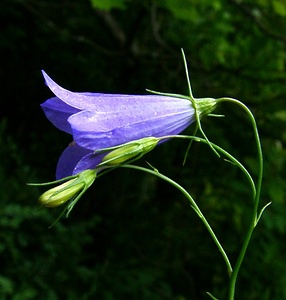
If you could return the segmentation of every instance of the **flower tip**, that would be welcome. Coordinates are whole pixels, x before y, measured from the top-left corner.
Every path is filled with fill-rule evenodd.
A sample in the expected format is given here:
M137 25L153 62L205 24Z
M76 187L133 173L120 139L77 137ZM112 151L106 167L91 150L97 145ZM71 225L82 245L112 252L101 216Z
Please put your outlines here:
M43 70L41 70L41 72L44 78L49 77L45 71Z
M51 81L52 81L52 80L44 70L41 70L41 72L45 80L45 83L48 87L48 82Z

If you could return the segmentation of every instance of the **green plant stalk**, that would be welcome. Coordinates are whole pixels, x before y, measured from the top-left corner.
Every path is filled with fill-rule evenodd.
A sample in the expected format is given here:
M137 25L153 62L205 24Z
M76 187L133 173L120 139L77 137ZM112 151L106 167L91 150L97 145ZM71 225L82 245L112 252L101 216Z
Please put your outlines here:
M188 139L192 141L199 142L201 142L208 145L211 144L211 147L216 150L223 154L227 159L227 161L238 167L243 172L250 184L253 196L253 200L254 198L255 200L256 190L255 184L250 174L247 170L238 160L225 150L219 146L200 137L195 136L183 135L172 135L168 136L164 136L159 138L160 140L177 138L178 139ZM119 168L124 165L123 164L119 164L121 165L103 168L104 171L98 174L98 178L103 175L115 169L115 168ZM142 154L135 158L128 161L128 165L135 161L142 157L145 154ZM184 158L183 164L184 166L186 159L186 155ZM190 144L189 146L188 144L187 153L189 150Z
M257 181L256 186L256 192L253 205L253 212L250 224L245 237L244 241L233 270L230 277L229 290L228 299L233 300L235 296L235 291L238 274L243 261L247 250L255 227L258 221L257 216L261 191L263 174L263 157L261 144L256 122L254 117L252 113L248 107L244 104L238 100L231 98L220 98L217 102L230 102L239 105L248 115L250 119L251 123L253 127L255 140L257 148L258 156L258 163L259 169Z
M156 170L152 170L145 168L127 164L129 165L123 165L120 167L126 167L148 172L170 183L183 193L187 198L191 204L192 207L198 215L202 220L222 255L226 264L228 275L232 277L233 271L231 264L227 255L211 227L196 204L194 200L190 195L184 188L174 181L168 177L160 173ZM253 195L255 199L256 191L255 185L251 176L247 170L240 162L224 149L213 143L211 143L212 147L224 155L228 160L241 169L241 170L249 181ZM197 142L201 142L206 144L210 143L203 138L195 136L179 135L175 135L173 136L166 136L161 138L164 139L174 138L185 139L190 139Z
M158 172L158 170L153 170L143 167L134 165L126 164L121 166L121 167L139 170L145 172L152 174L164 180L172 185L176 188L187 198L190 203L191 206L200 218L207 229L218 248L222 255L225 262L226 262L228 273L231 274L232 272L232 267L227 255L219 241L208 222L192 197L183 187L176 182L170 178Z
M254 228L256 226L251 226L252 230L249 231L242 249L240 253L242 256L240 260L239 257L236 263L236 268L237 269L233 270L231 264L227 255L219 241L208 222L191 196L184 188L174 181L168 177L164 175L159 173L157 170L153 170L133 165L126 164L121 166L124 167L135 169L147 172L152 174L166 181L171 184L185 195L194 210L201 219L221 253L226 264L228 273L230 277L229 300L234 299L236 281L239 269L241 264L244 257L243 253L245 254L248 245ZM257 199L257 194L255 184L251 176L247 170L240 162L224 149L213 143L211 144L212 148L218 151L224 155L228 160L241 169L244 174L248 180L250 184L253 196L255 211L253 222L252 224L256 224L257 220L257 212L259 195ZM197 142L202 142L208 145L210 142L202 138L196 136L176 135L174 136L166 136L161 138L164 139L171 138L190 139ZM262 172L261 173L260 178L258 186L261 190ZM260 152L261 161L262 163L262 155L261 146L259 146L260 149L259 154ZM257 130L255 119L253 118L256 130ZM208 293L213 299L217 299L212 295ZM257 136L259 142L259 136L257 131ZM257 144L260 145L260 142Z
M239 168L240 168L248 180L250 184L253 196L253 199L255 199L256 193L256 189L255 184L250 174L247 170L238 160L225 150L219 146L200 137L195 136L179 135L173 135L169 136L165 136L160 138L163 139L175 138L182 139L190 139L196 142L201 142L208 145L211 144L212 148L218 151L228 158L229 163L230 162ZM187 158L184 158L184 164L186 159ZM189 149L189 145L187 150L188 151Z

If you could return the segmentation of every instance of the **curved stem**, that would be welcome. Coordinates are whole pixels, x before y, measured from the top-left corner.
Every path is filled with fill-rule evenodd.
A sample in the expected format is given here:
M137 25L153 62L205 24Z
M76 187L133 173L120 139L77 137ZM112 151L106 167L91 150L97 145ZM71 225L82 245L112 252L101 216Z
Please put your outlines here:
M166 176L160 173L156 170L152 170L145 168L128 164L124 164L116 167L124 167L131 168L147 172L157 176L166 181L170 183L183 193L187 198L191 204L191 206L202 220L207 229L211 235L220 252L221 252L226 264L229 277L233 272L232 267L230 262L223 248L212 229L192 197L190 195L184 188L177 183ZM224 155L228 160L241 169L241 170L245 175L249 182L253 193L253 198L255 198L256 192L255 185L251 176L247 170L240 162L224 149L213 143L211 143L212 147ZM178 135L173 135L169 136L165 136L159 139L163 139L177 138L184 139L190 139L197 142L201 142L206 144L210 143L204 139L196 136ZM112 166L109 171L115 169Z
M153 170L139 166L126 164L121 166L122 167L127 168L134 169L146 172L156 176L164 180L172 185L182 193L187 198L190 203L191 206L197 214L202 221L206 228L210 234L214 242L217 246L222 255L224 260L226 264L228 273L231 274L232 272L232 267L227 255L219 241L208 222L192 197L183 187L173 180L166 176L160 173L156 170Z
M250 184L253 196L254 201L255 200L256 194L256 189L255 184L250 174L247 170L238 160L225 150L219 146L202 138L196 136L178 135L174 135L172 136L165 136L160 138L163 139L175 138L184 139L192 139L193 141L200 142L204 143L209 145L210 143L213 148L221 153L226 157L227 157L229 161L239 168L240 168L248 180ZM185 160L187 158L184 158L184 162Z
M238 100L231 98L220 98L217 102L230 102L239 105L247 113L250 118L251 123L253 127L254 135L257 148L258 156L258 161L259 169L257 181L256 186L256 192L254 200L253 208L253 212L251 222L247 231L246 236L239 254L232 273L230 279L229 292L228 299L233 300L235 295L235 290L238 273L244 258L252 236L253 232L258 220L257 215L260 197L262 183L263 171L263 157L260 139L255 119L252 113L248 107L244 104Z

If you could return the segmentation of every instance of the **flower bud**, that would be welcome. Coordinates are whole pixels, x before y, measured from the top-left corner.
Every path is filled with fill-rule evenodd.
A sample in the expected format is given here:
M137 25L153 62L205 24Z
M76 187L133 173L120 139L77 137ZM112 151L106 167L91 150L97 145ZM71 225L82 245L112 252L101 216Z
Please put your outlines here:
M96 170L86 170L80 173L79 173L73 178L55 187L50 189L42 194L39 199L39 202L43 205L47 207L55 207L59 206L72 199L76 198L88 188L92 184L96 177Z
M138 140L129 142L125 144L118 146L118 148L108 153L102 160L102 165L115 165L123 163L133 158L139 157L137 158L139 158L150 151L155 148L159 141L159 139L154 137L147 137Z

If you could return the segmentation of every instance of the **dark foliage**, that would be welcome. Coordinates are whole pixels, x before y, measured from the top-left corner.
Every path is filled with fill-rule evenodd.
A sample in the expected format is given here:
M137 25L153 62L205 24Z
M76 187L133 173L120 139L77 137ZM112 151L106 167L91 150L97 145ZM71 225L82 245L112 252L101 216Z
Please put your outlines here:
M284 0L238 0L123 1L67 1L5 0L0 3L1 32L0 41L1 110L0 221L0 252L1 256L0 299L101 299L106 300L117 299L207 299L206 290L225 300L228 279L223 261L205 229L182 195L162 181L149 175L125 169L118 170L98 179L73 210L69 219L63 219L49 229L61 210L49 210L38 206L37 199L43 189L27 186L26 182L53 181L57 159L70 140L69 136L56 130L45 118L38 105L52 95L44 84L40 69L44 70L61 85L73 91L84 91L144 94L146 88L164 92L188 94L180 48L184 48L188 60L194 97L214 97L229 96L242 100L250 107L257 119L265 155L265 175L261 205L272 202L259 223L239 277L237 299L286 300L285 270L285 167L286 77L285 73L286 11ZM193 144L185 168L182 164L187 142L172 141L156 149L145 158L163 173L178 181L189 190L209 219L231 258L235 259L249 221L250 195L247 184L239 170L217 158L206 145ZM223 119L208 118L203 120L204 129L210 139L228 150L246 164L255 175L257 167L256 156L251 127L243 112L230 105L223 105L216 111L226 115Z

